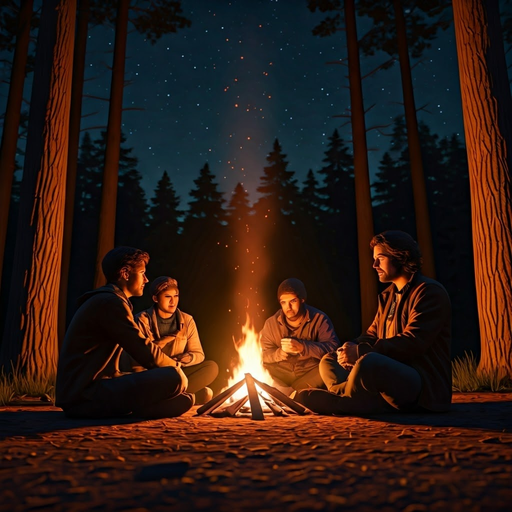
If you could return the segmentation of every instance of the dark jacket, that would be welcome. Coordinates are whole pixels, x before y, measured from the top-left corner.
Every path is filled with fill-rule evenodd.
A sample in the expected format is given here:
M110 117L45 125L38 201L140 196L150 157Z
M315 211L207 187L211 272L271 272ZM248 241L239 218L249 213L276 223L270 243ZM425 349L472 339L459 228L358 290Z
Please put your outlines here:
M159 347L143 336L134 320L131 302L117 286L110 284L85 294L80 300L82 304L74 316L68 328L60 354L58 363L56 389L56 405L63 408L87 400L87 387L93 382L99 379L115 377L120 375L118 363L121 352L125 350L142 365L148 369L157 367L180 366L178 363L163 353Z
M422 389L419 399L419 405L429 410L440 412L450 410L452 387L450 351L451 345L451 306L448 294L443 286L434 280L417 273L403 290L403 296L397 308L397 335L386 340L386 319L397 288L393 283L378 296L378 311L372 324L366 332L354 341L359 344L358 349L359 356L371 351L379 353L415 368L420 374L422 381Z

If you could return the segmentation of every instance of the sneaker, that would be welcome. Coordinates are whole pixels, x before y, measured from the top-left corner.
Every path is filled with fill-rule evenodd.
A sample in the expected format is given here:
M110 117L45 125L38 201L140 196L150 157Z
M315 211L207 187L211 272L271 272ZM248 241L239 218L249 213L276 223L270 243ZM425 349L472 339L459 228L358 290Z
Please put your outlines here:
M208 387L204 387L197 392L195 394L195 405L202 405L210 401L213 397L213 393L212 389Z

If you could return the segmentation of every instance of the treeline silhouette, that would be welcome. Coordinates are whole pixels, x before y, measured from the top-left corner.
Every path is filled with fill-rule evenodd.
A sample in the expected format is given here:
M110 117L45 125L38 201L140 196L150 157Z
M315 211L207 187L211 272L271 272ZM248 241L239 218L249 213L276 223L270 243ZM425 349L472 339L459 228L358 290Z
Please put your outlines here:
M180 282L180 307L196 319L207 356L216 360L227 371L236 355L232 339L239 339L247 314L258 331L265 319L279 308L275 291L282 280L292 276L300 278L306 285L309 303L323 310L332 318L341 341L356 336L361 330L353 158L337 129L329 138L323 161L299 183L277 138L270 151L253 199L239 182L227 199L220 190L214 172L207 162L200 171L189 194L187 209L172 184L172 173L164 172L148 201L143 188L137 160L123 140L121 146L116 221L116 245L129 245L147 250L151 257L147 275L150 280L160 275L170 275ZM453 355L462 355L465 350L479 351L479 344L473 272L469 183L465 148L456 135L441 139L425 124L419 124L428 192L437 277L447 288L453 303ZM78 164L71 263L68 291L68 323L76 309L77 297L93 287L101 194L102 165L105 148L105 132L94 140L87 131L82 138ZM416 236L406 128L402 117L397 117L394 123L388 151L384 153L372 184L375 231L402 229ZM13 246L18 198L16 186L13 196L9 238ZM152 304L147 292L143 298L134 300L135 312ZM7 254L4 275L9 275L12 259L12 246ZM3 287L1 311L5 311L8 289Z

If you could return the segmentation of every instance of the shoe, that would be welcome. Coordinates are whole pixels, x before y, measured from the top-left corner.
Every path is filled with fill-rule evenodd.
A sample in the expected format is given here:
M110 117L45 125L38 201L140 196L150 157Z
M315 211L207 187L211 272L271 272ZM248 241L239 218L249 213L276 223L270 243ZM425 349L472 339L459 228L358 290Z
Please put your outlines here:
M212 389L208 387L204 387L197 392L195 394L195 405L202 405L210 401L213 397L213 393Z

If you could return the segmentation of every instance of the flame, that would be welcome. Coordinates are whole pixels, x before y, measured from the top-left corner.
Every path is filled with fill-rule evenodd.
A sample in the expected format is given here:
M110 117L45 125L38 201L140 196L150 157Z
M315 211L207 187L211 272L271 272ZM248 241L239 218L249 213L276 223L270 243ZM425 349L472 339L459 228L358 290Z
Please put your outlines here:
M242 329L242 338L238 341L232 338L239 357L239 363L232 371L232 375L228 383L228 388L237 383L244 378L246 373L250 373L255 378L260 381L270 384L272 383L272 378L268 372L264 367L262 361L262 352L258 334L254 329L254 327L248 315L246 315L246 322ZM237 400L247 395L247 390L245 386L241 386L243 387L233 395L233 399Z

